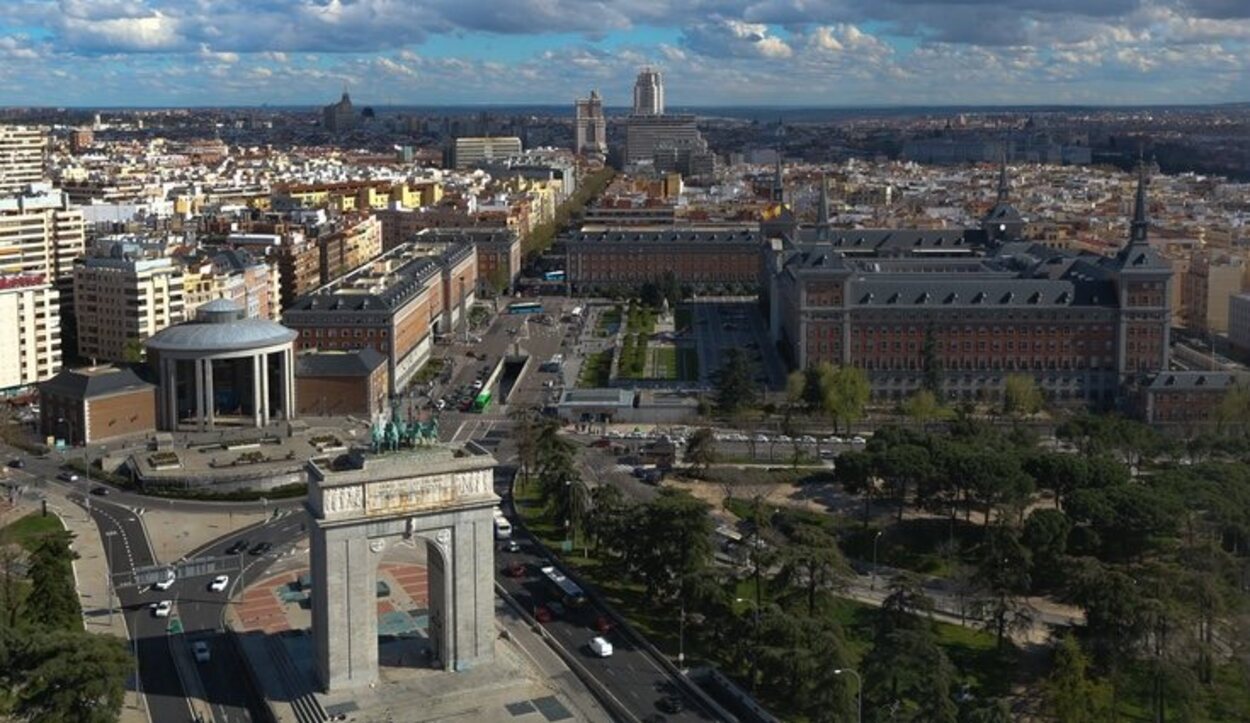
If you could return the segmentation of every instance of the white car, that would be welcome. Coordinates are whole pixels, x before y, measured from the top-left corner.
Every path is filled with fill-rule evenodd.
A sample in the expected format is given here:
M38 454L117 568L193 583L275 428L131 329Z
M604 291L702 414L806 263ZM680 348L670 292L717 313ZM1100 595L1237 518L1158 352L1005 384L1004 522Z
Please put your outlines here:
M170 589L176 581L176 575L171 571L169 575L153 584L153 588L157 590L164 591Z
M597 636L589 640L588 647L593 654L602 658L610 657L613 653L613 647L611 643L601 636Z
M850 439L850 443L854 445L866 445L866 440L861 436L856 435Z
M766 443L770 440L766 435L760 434L754 436L754 441L758 443Z
M229 582L229 576L225 575L217 575L212 581L209 586L209 589L214 592L221 592L225 590Z
M787 435L783 434L776 437L775 441L783 443L788 443L792 441L791 437Z
M844 440L840 437L835 435L827 438L826 441L832 444L843 444Z
M173 602L168 600L164 600L157 603L152 604L151 608L153 616L158 617L169 617L171 613Z
M809 435L806 435L801 438L801 442L805 444L813 445L817 444L817 440L813 437Z
M200 640L192 643L192 649L195 660L199 663L207 663L210 659L210 649L208 643L205 641Z

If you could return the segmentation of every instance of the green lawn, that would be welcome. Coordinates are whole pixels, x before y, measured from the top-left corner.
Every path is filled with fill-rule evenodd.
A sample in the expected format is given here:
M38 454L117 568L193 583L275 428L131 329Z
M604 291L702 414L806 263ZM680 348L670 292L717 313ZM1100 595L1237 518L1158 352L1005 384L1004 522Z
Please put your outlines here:
M603 335L614 333L621 323L622 315L622 310L620 306L617 306L604 311L600 314L596 323L596 331Z
M655 378L669 380L675 380L679 378L677 348L670 346L665 346L653 350L653 361L655 369Z
M443 370L446 360L442 358L430 358L413 377L413 381L417 383L425 383L431 381Z
M627 330L632 333L639 333L647 335L653 334L655 330L657 312L654 308L636 305L631 305L629 309L627 323Z
M579 373L578 386L585 388L594 388L605 387L609 381L613 353L611 349L600 352L596 352L587 357Z
M29 550L36 538L45 534L63 529L59 519L53 515L43 516L37 513L31 513L19 519L0 529L0 544L18 544Z

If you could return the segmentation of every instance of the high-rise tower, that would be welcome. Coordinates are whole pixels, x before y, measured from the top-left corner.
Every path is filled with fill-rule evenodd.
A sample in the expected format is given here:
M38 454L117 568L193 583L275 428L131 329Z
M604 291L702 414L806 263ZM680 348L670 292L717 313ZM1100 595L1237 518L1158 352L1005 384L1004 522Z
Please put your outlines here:
M46 139L42 129L22 126L0 125L0 196L15 195L21 192L29 185L39 183L44 180Z
M596 90L592 90L588 98L575 100L575 130L576 138L574 151L579 154L607 154L606 131L606 122L603 112L602 100Z
M634 88L634 97L633 114L643 116L664 115L664 94L662 77L660 71L648 66L642 69L638 75Z

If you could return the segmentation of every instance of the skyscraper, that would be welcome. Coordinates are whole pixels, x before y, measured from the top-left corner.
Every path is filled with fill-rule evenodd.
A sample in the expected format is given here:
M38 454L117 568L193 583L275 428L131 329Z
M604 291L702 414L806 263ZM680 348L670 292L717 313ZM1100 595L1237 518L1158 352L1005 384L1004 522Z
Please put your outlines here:
M633 114L641 116L655 116L664 114L664 93L661 73L648 65L639 72L634 88L634 97Z
M606 122L603 112L602 101L597 91L592 89L589 98L575 100L575 107L576 116L575 125L576 138L574 152L580 154L607 154L606 131Z
M20 192L28 185L41 182L44 177L44 156L46 141L43 131L39 128L22 126L0 125L0 197L14 195Z
M339 102L325 106L323 110L323 126L329 131L335 133L348 131L354 128L356 123L356 116L348 93L345 89Z

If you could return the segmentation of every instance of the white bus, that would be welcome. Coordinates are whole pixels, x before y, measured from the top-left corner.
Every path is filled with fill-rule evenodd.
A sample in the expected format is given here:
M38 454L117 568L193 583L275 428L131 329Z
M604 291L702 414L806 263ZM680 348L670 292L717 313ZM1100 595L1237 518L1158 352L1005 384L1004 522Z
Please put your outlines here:
M494 518L494 526L495 538L499 540L509 539L512 535L512 525L498 508L496 508Z

